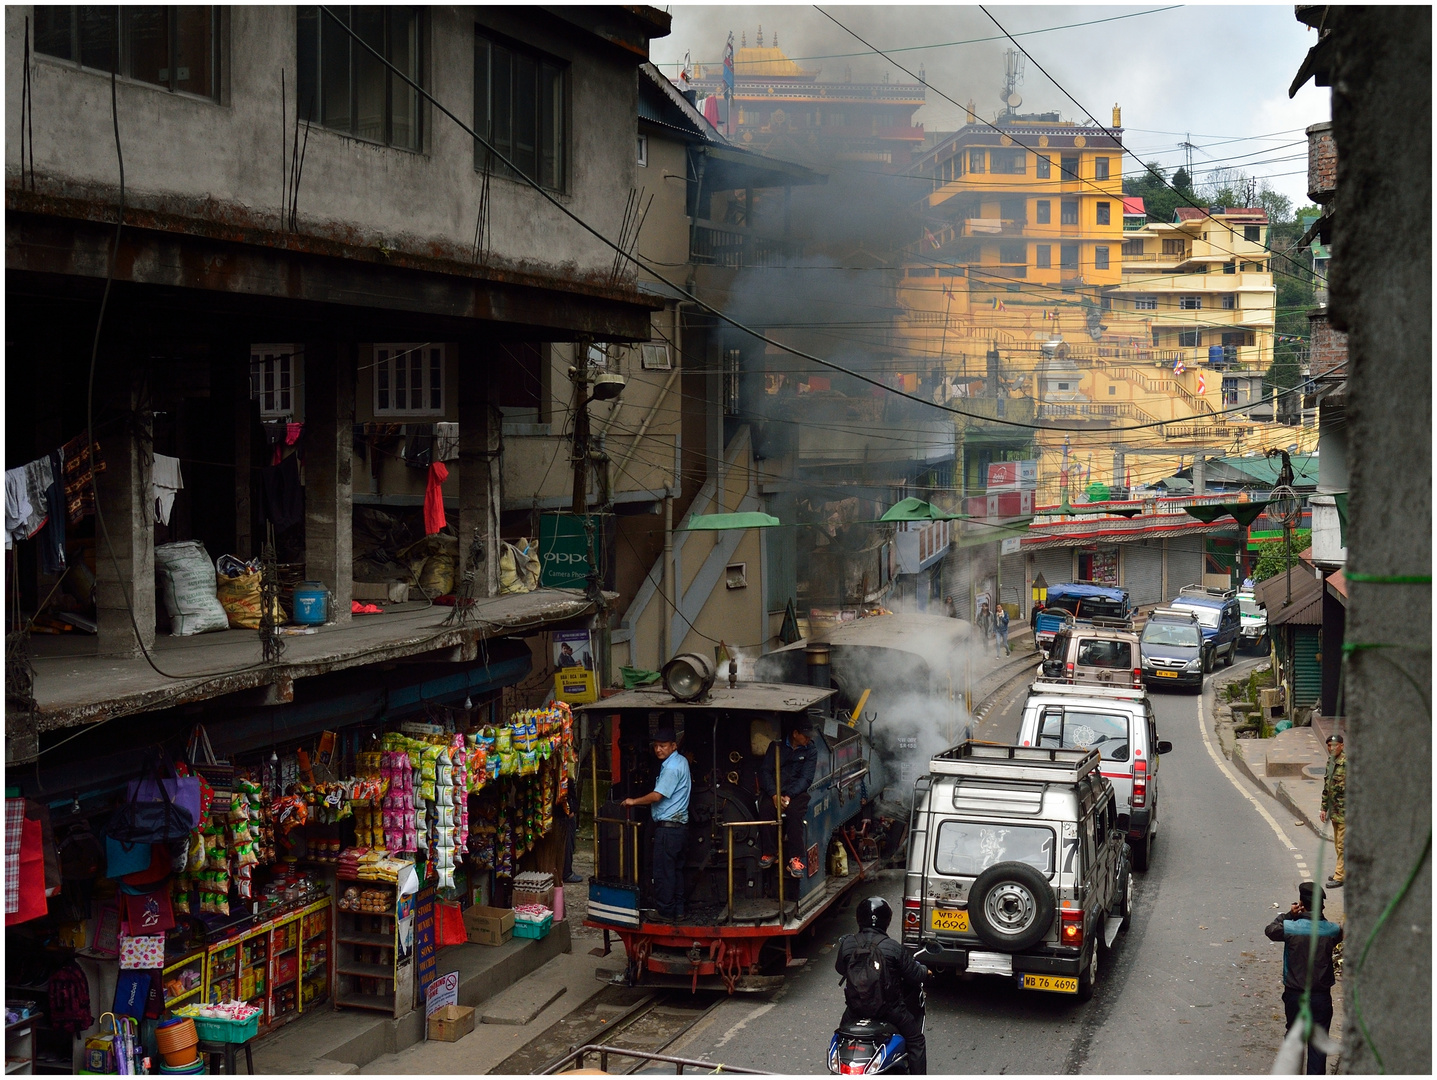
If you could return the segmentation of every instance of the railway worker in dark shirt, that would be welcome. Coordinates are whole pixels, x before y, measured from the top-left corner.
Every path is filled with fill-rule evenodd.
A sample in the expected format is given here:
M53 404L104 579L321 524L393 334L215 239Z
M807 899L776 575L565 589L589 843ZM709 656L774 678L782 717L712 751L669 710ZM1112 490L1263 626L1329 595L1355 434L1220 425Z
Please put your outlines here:
M766 813L770 805L776 805L782 812L784 853L790 875L800 879L807 871L804 837L804 816L809 804L809 789L815 776L818 750L814 743L814 733L811 722L805 717L796 720L787 741L776 740L770 744L759 772L760 790L764 797L760 802L760 811ZM772 825L761 828L761 867L768 868L777 860L777 830ZM775 791L775 772L779 772L780 791ZM775 754L779 760L775 769Z

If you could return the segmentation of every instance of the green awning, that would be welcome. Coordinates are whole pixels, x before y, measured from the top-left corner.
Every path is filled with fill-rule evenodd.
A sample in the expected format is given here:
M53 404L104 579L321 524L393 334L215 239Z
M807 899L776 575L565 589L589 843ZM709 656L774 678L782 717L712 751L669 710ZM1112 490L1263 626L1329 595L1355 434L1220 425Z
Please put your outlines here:
M763 528L781 526L782 522L776 517L762 512L745 512L703 515L696 515L690 518L686 528L675 531L716 531L732 529Z
M899 522L961 520L964 515L944 511L929 502L913 497L903 500L885 512L879 520L883 522Z
M1130 519L1142 513L1142 506L1124 507L1094 506L1081 504L1077 506L1069 506L1064 513L1075 515L1098 515L1103 514L1119 516Z
M1340 533L1340 543L1342 547L1346 548L1346 531L1348 524L1348 493L1343 493L1333 496L1339 517Z
M1244 528L1249 527L1269 504L1271 500L1225 503L1209 503L1185 506L1184 511L1189 515L1205 523L1210 523L1220 517L1230 515Z

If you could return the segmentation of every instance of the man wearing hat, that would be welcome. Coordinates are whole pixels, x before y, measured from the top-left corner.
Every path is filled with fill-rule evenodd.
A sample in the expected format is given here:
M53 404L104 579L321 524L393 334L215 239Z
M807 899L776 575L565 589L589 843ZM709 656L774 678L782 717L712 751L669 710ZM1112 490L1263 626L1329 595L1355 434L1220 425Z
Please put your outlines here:
M1343 938L1342 927L1322 917L1322 892L1313 881L1304 881L1298 887L1299 900L1285 913L1281 914L1264 929L1269 940L1284 943L1282 1000L1284 1004L1287 1030L1291 1029L1297 1019L1304 991L1311 982L1310 1010L1314 1025L1330 1030L1333 1012L1331 989L1334 983L1333 949ZM1326 1071L1326 1054L1308 1043L1306 1074L1323 1075ZM1309 970L1313 919L1317 925L1317 948Z
M661 727L654 734L652 742L661 766L654 791L642 796L623 799L623 807L653 806L651 817L654 826L652 865L656 904L660 920L678 923L684 915L683 862L686 850L688 813L691 784L688 761L679 753L676 733L672 727Z
M1341 888L1344 882L1345 868L1344 852L1345 844L1345 768L1344 735L1335 732L1326 740L1329 755L1321 801L1320 820L1332 822L1336 861L1332 875L1326 883L1328 888Z
M803 823L809 800L809 789L816 773L817 755L812 724L806 716L795 721L787 742L776 740L770 745L759 773L760 789L765 797L760 803L760 810L765 812L770 804L781 810L783 826L783 846L789 875L802 878L807 870ZM777 828L766 826L761 829L762 854L759 865L766 869L777 860ZM780 790L775 790L776 779Z

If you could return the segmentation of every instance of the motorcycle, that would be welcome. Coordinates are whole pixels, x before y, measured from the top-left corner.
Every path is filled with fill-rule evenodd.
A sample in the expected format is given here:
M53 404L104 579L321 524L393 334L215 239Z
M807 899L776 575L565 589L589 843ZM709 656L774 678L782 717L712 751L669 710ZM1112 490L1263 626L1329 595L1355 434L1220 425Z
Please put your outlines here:
M840 1075L904 1073L909 1072L906 1040L893 1025L877 1019L863 1019L840 1024L833 1033L828 1053L828 1073ZM926 1026L926 991L920 987L917 996L919 1022Z

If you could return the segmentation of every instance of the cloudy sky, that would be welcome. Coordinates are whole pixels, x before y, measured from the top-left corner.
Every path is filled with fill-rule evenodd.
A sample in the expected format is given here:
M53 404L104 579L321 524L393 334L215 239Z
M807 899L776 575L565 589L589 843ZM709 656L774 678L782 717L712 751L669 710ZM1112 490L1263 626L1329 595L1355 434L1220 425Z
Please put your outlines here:
M1292 5L1255 6L1167 5L1155 4L1129 7L1054 5L988 8L1052 78L1028 61L1020 88L1023 112L1059 111L1065 119L1082 120L1086 108L1104 125L1110 122L1112 104L1120 103L1128 152L1170 167L1186 163L1190 141L1195 178L1200 184L1221 167L1238 168L1302 205L1306 204L1305 126L1330 118L1329 90L1308 84L1291 100L1286 91L1316 33L1294 20ZM931 131L949 131L961 125L961 109L939 95L977 104L979 114L991 119L999 109L1007 40L977 6L823 6L852 32L915 73L922 67L930 89L916 120ZM720 63L728 31L754 45L760 24L769 46L776 31L783 51L827 80L841 81L850 68L853 81L914 81L810 5L721 5L671 4L672 35L652 42L651 53L667 75L676 75L687 52L696 64Z

